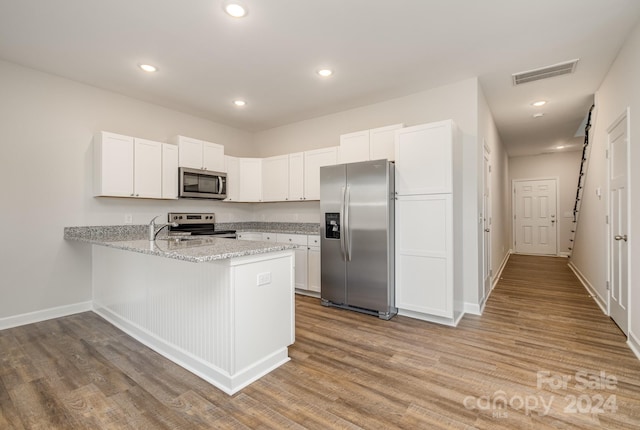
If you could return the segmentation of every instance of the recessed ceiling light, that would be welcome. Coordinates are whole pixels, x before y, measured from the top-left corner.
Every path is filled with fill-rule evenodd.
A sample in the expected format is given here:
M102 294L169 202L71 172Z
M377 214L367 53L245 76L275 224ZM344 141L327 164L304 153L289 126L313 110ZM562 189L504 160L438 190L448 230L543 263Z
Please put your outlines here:
M531 104L535 107L540 107L546 104L547 102L544 100L540 100L533 103Z
M533 118L539 118L545 115L543 114L545 113L535 113L534 115L533 113Z
M560 150L565 148L565 146L563 145L558 145L560 146L556 146L555 150L556 149Z
M139 67L141 69L144 71L152 73L157 71L157 67L154 66L149 64L140 64Z
M326 69L321 69L317 71L317 74L322 77L328 77L332 75L333 74L333 70L324 68Z
M246 106L246 101L242 100L238 99L240 100L234 100L233 103L235 106L240 107Z
M242 3L235 1L227 1L223 3L223 7L226 13L231 16L235 18L241 18L247 15L248 9Z

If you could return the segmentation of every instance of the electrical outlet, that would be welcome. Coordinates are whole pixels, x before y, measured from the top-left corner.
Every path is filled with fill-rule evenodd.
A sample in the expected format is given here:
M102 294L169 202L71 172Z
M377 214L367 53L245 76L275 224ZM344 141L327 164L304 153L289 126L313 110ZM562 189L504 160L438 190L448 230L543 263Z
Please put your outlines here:
M133 219L132 214L125 214L124 221L125 224L131 224L133 223Z
M266 285L271 283L271 273L269 272L265 272L257 275L257 285L259 286Z

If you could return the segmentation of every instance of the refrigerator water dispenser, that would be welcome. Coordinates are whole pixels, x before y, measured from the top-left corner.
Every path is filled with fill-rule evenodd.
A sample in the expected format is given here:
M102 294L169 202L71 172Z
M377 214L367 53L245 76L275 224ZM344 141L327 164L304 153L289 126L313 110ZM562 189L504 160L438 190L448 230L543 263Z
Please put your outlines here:
M325 232L326 230L325 237L327 239L340 239L340 213L325 213Z

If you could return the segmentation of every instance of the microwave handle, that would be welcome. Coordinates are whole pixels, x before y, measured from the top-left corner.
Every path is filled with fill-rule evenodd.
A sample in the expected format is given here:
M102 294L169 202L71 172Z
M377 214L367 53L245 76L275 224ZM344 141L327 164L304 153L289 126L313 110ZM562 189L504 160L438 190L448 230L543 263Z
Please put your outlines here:
M217 176L218 184L218 194L222 194L223 186L223 182L221 176Z

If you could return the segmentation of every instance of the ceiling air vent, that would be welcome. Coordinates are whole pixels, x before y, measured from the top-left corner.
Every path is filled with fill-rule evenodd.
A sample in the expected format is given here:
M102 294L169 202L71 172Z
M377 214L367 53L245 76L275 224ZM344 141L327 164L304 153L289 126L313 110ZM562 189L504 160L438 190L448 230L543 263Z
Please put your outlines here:
M579 59L575 59L573 60L561 63L532 70L517 73L512 75L514 85L520 85L526 83L572 73L574 72Z

